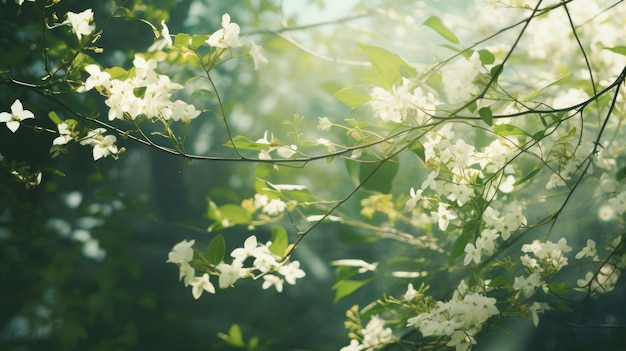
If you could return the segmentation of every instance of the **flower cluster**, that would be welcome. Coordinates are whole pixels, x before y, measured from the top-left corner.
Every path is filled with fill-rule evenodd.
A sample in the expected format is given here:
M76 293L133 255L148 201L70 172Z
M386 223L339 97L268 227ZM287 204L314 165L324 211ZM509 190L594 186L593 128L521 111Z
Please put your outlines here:
M146 60L137 55L133 61L134 74L125 79L112 79L109 73L100 69L97 65L89 65L84 68L91 75L85 82L83 92L96 88L99 92L107 97L105 103L109 108L108 116L109 120L129 118L133 120L140 116L144 116L148 118L155 118L165 121L171 120L188 122L197 117L200 113L194 106L181 100L171 101L172 91L182 89L182 85L172 82L167 75L160 75L155 72L157 65L156 61L152 59Z
M293 286L297 279L305 277L305 272L301 270L299 261L291 261L271 252L270 248L271 242L264 244L258 243L256 236L252 235L245 240L243 247L234 249L230 255L234 260L229 264L223 261L214 266L206 267L208 272L197 278L196 272L193 248L194 240L188 241L184 240L175 245L169 254L167 262L177 264L179 268L179 279L184 281L185 286L192 286L192 291L194 298L198 299L204 291L215 294L215 289L209 278L209 274L218 276L219 289L228 288L241 278L251 278L256 279L263 276L264 281L262 285L263 290L273 286L278 292L282 292L284 281ZM252 260L250 267L244 265Z
M470 349L472 345L476 343L475 337L485 324L490 317L499 315L499 311L495 305L497 299L486 296L484 293L476 291L475 292L467 291L467 287L463 281L455 292L451 300L447 301L438 301L435 307L429 311L420 314L407 320L407 326L411 326L417 328L424 337L434 336L435 337L444 337L448 339L447 346L454 346L458 350L464 351Z
M399 339L395 336L394 336L391 329L384 327L386 321L376 315L371 318L366 327L360 330L362 337L361 341L354 339L353 338L348 346L342 347L340 351L373 351L378 349Z
M520 257L522 264L528 268L532 272L547 274L554 274L560 270L568 264L568 259L564 254L571 251L571 247L567 245L567 240L564 238L560 238L558 242L554 243L550 241L542 242L538 240L534 240L531 244L524 244L521 250L526 253L524 256ZM528 253L532 253L534 257L530 257Z
M375 87L371 92L371 106L373 110L374 116L379 118L385 122L391 122L398 123L415 121L416 125L422 125L426 123L434 112L438 103L432 93L424 93L420 87L412 88L413 83L410 80L403 78L401 86L393 86L391 92L381 87Z

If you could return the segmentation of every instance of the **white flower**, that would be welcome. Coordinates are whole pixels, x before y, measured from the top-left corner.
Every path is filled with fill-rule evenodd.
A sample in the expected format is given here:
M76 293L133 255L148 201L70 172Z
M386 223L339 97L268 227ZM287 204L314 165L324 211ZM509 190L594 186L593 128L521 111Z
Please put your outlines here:
M367 350L373 350L378 348L388 343L394 342L397 338L392 334L392 330L389 328L384 328L385 321L375 314L370 320L364 329L361 330L363 335L363 339L362 343L364 348Z
M297 145L293 145L289 146L281 146L277 148L277 153L280 157L285 158L289 158L295 154L297 149Z
M296 261L291 262L291 263L284 265L279 268L279 273L284 276L285 280L290 284L293 285L297 282L295 280L298 278L302 278L305 276L305 272L299 268L300 262Z
M600 260L598 259L596 245L595 241L588 239L587 242L586 246L579 252L575 255L575 259L580 259L584 257L592 257L594 261Z
M375 271L378 266L378 262L370 263L360 259L340 259L342 260L337 260L330 262L334 266L342 266L355 267L359 267L358 272L363 273L370 271Z
M109 73L101 71L100 67L94 64L92 64L85 67L85 71L86 71L91 75L85 82L84 87L84 91L88 91L95 87L102 87L105 89L109 89L111 83L110 81L111 77Z
M521 292L524 297L529 297L533 295L538 287L541 286L541 281L539 273L534 272L526 278L522 276L520 277L515 277L513 288Z
M230 23L230 17L227 13L222 16L222 28L213 33L206 42L208 44L214 47L221 48L223 49L228 48L241 47L243 44L239 38L240 28L238 24L234 23Z
M403 296L403 299L406 301L410 301L414 299L418 294L411 283L409 283L408 286L407 290Z
M82 36L91 34L95 29L95 25L91 25L90 22L93 21L93 12L91 8L79 13L67 12L67 19L63 23L71 26L72 30L77 36L80 41Z
M222 262L215 267L220 271L219 280L219 287L222 289L226 288L232 285L247 272L242 266L242 262L235 260L230 265Z
M259 63L267 63L268 59L263 55L263 48L260 46L255 44L255 42L251 40L251 47L249 53L253 60L255 69L256 70L258 69Z
M464 265L468 265L469 263L473 261L477 264L480 263L481 259L481 250L471 243L469 243L465 245L464 251L466 254L464 261Z
M24 110L21 101L18 99L16 99L11 106L11 113L5 112L0 112L0 123L4 122L11 132L15 133L19 127L21 122L26 119L34 118L34 114L28 110Z
M255 194L254 197L254 207L257 209L259 209L267 205L269 201L269 197L267 195L261 194Z
M179 264L179 280L183 280L184 278L184 282L185 286L189 286L195 277L195 269L190 265L186 262L183 262Z
M422 196L422 190L421 189L416 191L412 186L410 189L410 197L411 198L406 201L405 206L408 210L413 210L415 207L418 201L421 200Z
M193 258L193 250L192 246L195 244L195 240L188 241L184 240L175 245L168 255L168 260L165 262L172 263L185 263L190 262Z
M118 149L116 145L115 146L116 137L112 135L103 135L103 133L107 131L103 128L97 128L97 129L89 131L88 135L81 141L81 145L89 145L93 146L93 157L95 161L101 158L106 157L111 154L118 154Z
M168 28L164 19L161 22L162 29L159 38L148 48L148 52L160 51L169 46L173 46L173 42Z
M244 248L238 248L234 249L231 253L231 257L238 261L243 262L246 258L254 255L254 253L257 249L257 237L253 235L249 237L244 241Z
M449 221L457 218L456 214L452 211L450 210L446 204L440 202L438 206L438 210L436 214L435 214L438 220L438 224L441 231L445 231L449 225Z
M62 145L66 144L72 140L73 140L73 128L69 126L66 122L61 122L57 127L59 132L59 136L53 140L53 145Z
M529 309L532 315L533 323L535 327L537 327L539 322L539 319L538 314L550 309L549 305L548 303L534 302L530 307Z
M286 210L287 204L283 201L279 199L272 199L263 207L262 212L267 214L270 216L275 216L280 214Z
M205 272L202 277L196 277L189 283L192 287L192 293L195 299L199 299L203 291L206 291L213 294L215 293L215 289L213 285L209 280L209 275Z
M333 124L332 123L328 117L319 117L319 122L316 128L322 131L329 131L331 128Z
M283 279L275 275L268 274L268 275L263 276L264 281L262 285L262 289L267 289L272 286L274 286L279 293L282 292L283 288Z
M617 214L621 216L626 210L626 191L623 191L620 193L615 197L609 199L608 202L613 208Z

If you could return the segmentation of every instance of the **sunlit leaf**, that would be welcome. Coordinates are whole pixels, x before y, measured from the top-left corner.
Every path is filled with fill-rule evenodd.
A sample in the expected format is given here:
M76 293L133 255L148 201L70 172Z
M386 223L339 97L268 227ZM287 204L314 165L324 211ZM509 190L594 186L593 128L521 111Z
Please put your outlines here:
M243 150L252 150L257 151L266 150L269 148L269 144L259 143L251 140L244 136L238 135L223 145L225 146L235 148Z
M189 34L183 33L179 33L177 34L176 34L173 42L174 46L175 46L181 49L187 49L190 41L191 37Z
M271 244L269 248L271 252L279 256L284 255L286 250L288 246L288 234L285 228L279 226L275 226L272 228L271 239Z
M57 125L61 124L63 121L58 115L55 111L51 111L48 113L48 117Z
M120 67L116 66L115 67L109 68L104 69L103 71L108 73L111 77L111 79L115 79L122 80L126 79L129 75L129 72Z
M227 205L220 206L219 210L223 219L225 219L232 224L248 224L251 219L251 214L242 207L238 205L232 204L225 204Z
M384 49L374 46L362 44L358 44L370 61L376 73L377 83L384 88L390 90L394 84L401 82L403 76L408 77L416 76L416 70L403 59L399 56Z
M209 263L215 265L219 264L223 260L225 253L225 242L224 238L222 234L219 234L213 238L208 247L208 257Z
M432 29L444 38L452 43L459 44L459 40L453 32L445 26L441 20L436 16L430 16L423 24L431 28Z
M348 106L353 107L357 107L368 103L371 99L370 95L363 89L359 89L358 87L348 87L338 91L334 94L335 98L336 98Z
M626 46L616 46L614 47L605 47L604 49L611 51L618 54L626 56Z
M516 126L508 124L501 124L503 125L499 125L493 126L493 130L499 135L504 136L519 135L526 136L530 136L530 134L522 129Z
M483 65L489 65L494 63L495 61L495 56L489 51L485 49L483 49L478 51L479 56L480 60Z
M332 286L332 289L336 291L336 294L333 302L336 303L343 298L351 294L371 281L374 278L369 278L362 280L345 280L339 281Z
M207 35L194 35L193 34L191 43L193 48L193 49L197 49L201 46L204 45L205 41L210 37Z

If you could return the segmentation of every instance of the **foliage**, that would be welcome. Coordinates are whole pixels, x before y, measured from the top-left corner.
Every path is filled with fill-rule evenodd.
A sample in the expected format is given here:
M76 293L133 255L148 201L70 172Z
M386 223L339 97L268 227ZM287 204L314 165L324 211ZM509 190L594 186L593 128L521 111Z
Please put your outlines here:
M343 241L376 249L372 257L340 257L328 261L335 269L334 304L355 298L375 282L390 282L382 294L364 307L352 306L346 313L349 342L341 351L376 350L387 348L469 350L517 316L539 328L547 310L575 314L573 326L582 325L588 302L615 289L626 262L624 238L626 197L622 86L626 77L624 45L617 29L624 27L624 5L607 1L482 1L458 3L458 10L440 9L437 2L383 1L375 5L357 4L346 17L307 25L270 1L250 1L242 11L199 2L116 1L83 9L72 1L35 0L3 3L3 55L0 59L0 122L7 127L1 139L2 215L2 282L10 282L10 266L52 261L50 270L24 269L17 285L29 295L15 305L3 304L8 326L27 320L27 335L5 332L7 340L42 339L65 350L74 348L99 324L131 317L106 314L108 304L126 303L134 298L116 291L125 281L105 272L96 292L72 306L57 296L89 273L71 271L81 256L64 246L79 246L82 254L106 271L124 265L131 280L141 276L123 245L145 222L165 223L171 215L185 239L173 244L167 258L195 299L224 290L256 280L280 293L308 277L306 256L297 256L307 242L337 229ZM177 158L173 168L187 174L207 163L215 183L193 178L191 196L201 195L203 209L190 216L164 211L125 194L107 170L131 170L139 187L140 168L123 162L142 150ZM217 335L223 346L251 350L272 346L235 323ZM136 325L130 322L94 348L133 348ZM93 181L90 204L60 180L73 173ZM189 10L204 5L213 7L211 30L193 31L200 19ZM185 193L174 188L157 192L170 205ZM145 33L139 42L118 37L124 30ZM186 17L188 28L168 27L170 17ZM142 310L156 310L153 297L141 295ZM346 31L329 40L322 29L326 25ZM94 313L83 326L75 309ZM48 199L57 197L70 211L61 210ZM127 227L121 216L132 217L139 224ZM39 198L48 200L49 210L36 207ZM76 221L62 218L75 211Z

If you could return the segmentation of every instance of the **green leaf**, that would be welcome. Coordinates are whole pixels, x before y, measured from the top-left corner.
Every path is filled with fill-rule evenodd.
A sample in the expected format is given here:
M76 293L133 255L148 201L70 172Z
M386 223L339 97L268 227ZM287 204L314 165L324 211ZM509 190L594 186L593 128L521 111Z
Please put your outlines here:
M410 143L409 148L412 151L424 162L426 162L425 157L425 149L424 145L418 140L416 139Z
M233 204L227 204L219 207L219 211L221 214L221 220L226 219L232 224L249 224L251 220L251 214L241 206Z
M562 295L569 290L569 287L566 283L562 282L553 282L549 283L549 288L552 293L558 296Z
M192 38L192 45L193 49L198 49L200 46L204 45L205 41L210 37L207 35L193 35Z
M356 87L348 87L343 89L336 92L333 96L348 106L354 108L368 103L371 99L370 95L363 89L359 89Z
M455 241L451 250L449 260L450 263L454 262L456 259L463 255L466 244L467 245L468 241L468 237L467 233L463 232Z
M257 151L266 150L269 148L269 144L259 143L251 140L246 137L239 135L237 135L231 140L224 144L224 146L235 148L243 150L252 150Z
M210 243L208 247L208 259L210 264L217 265L223 260L225 253L225 242L224 238L222 234L218 234Z
M359 174L359 182L361 183L365 182L364 187L366 189L386 194L390 193L393 184L393 180L397 174L399 169L399 164L394 158L385 162L381 166L380 162L364 162L360 163Z
M490 71L490 74L492 78L493 83L495 83L499 77L503 70L503 66L500 64L492 67Z
M527 181L532 178L543 168L544 164L545 163L539 163L535 165L535 166L532 170L521 178L516 181L515 181L513 185L516 186L521 184Z
M626 178L626 167L622 167L616 172L616 176L615 177L618 182L625 178Z
M48 117L57 125L61 124L63 121L58 115L55 111L51 111L48 113Z
M403 59L399 56L384 49L374 46L362 44L357 44L361 49L365 53L372 65L376 74L376 83L385 89L390 90L395 83L399 83L403 77L411 77L417 74L416 70Z
M271 231L271 240L272 242L269 248L270 251L275 254L282 257L285 253L288 247L288 235L286 229L280 226L274 226Z
M173 43L175 47L182 49L188 49L189 42L191 38L192 37L188 34L184 33L180 33L176 34Z
M519 135L526 136L530 136L530 134L522 129L516 126L508 124L501 124L503 125L499 125L493 126L493 129L498 135L503 136Z
M198 94L205 94L211 96L215 95L214 94L214 92L208 89L195 89L197 90L193 91L191 95L194 96Z
M489 51L485 49L483 49L478 51L479 56L480 60L483 65L489 65L494 63L495 61L495 56Z
M369 278L364 280L345 280L339 281L332 286L332 289L336 291L336 294L333 302L336 303L344 297L348 296L371 281L374 278Z
M229 329L228 334L218 333L218 337L227 342L230 346L239 347L246 347L243 339L243 335L241 329L237 324L233 324Z
M335 271L335 277L336 281L342 281L348 279L353 276L357 274L358 274L359 267L343 266L338 266Z
M114 67L105 69L104 72L106 72L110 74L112 80L114 79L123 80L127 78L129 74L129 72L120 67L116 66Z
M44 172L54 174L61 177L65 176L65 173L55 168L49 167L44 167L39 170L42 172Z
M483 107L479 109L478 113L481 118L488 126L492 126L493 124L493 115L491 110L490 107Z
M604 49L611 51L618 54L626 56L626 46L616 46L614 47L605 47Z
M436 16L430 16L423 24L431 28L432 29L444 38L452 43L459 44L459 40L453 32L444 25L440 19Z

